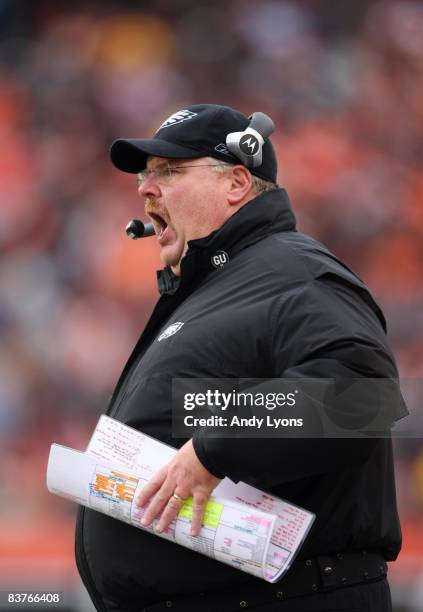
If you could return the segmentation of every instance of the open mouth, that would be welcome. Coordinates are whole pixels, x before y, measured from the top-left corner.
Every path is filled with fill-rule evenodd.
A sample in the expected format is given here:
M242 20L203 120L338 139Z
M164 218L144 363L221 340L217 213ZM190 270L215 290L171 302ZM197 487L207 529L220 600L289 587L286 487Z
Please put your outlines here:
M165 231L168 226L168 224L162 216L156 213L150 212L148 212L148 215L151 219L153 223L156 235L160 237L163 235Z

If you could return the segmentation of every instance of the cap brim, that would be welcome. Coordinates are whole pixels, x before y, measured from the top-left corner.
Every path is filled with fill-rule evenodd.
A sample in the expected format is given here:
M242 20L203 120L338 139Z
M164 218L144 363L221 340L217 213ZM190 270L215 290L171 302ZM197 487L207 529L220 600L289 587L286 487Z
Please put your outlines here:
M119 170L130 173L136 173L146 168L147 160L148 156L154 156L166 158L186 159L204 156L205 154L190 148L158 139L118 139L112 144L110 152L111 161Z

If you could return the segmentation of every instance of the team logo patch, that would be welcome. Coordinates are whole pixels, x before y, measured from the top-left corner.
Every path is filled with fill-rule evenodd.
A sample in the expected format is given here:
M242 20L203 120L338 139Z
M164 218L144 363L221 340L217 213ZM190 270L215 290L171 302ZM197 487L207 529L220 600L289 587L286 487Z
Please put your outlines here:
M173 114L169 117L161 124L156 133L162 129L182 122L191 119L199 113L193 112L186 109L177 112Z
M219 250L212 256L211 261L212 265L217 269L218 268L222 268L229 262L229 258L228 254L224 251L223 250Z
M183 322L175 322L168 327L160 334L158 338L158 342L159 342L173 335L179 331L184 324Z

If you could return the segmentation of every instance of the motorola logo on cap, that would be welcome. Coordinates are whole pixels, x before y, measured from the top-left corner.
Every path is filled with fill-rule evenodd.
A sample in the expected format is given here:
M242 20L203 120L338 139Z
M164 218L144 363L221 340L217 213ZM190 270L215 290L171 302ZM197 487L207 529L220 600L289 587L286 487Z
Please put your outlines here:
M247 133L240 139L239 146L242 152L248 155L254 155L258 151L259 147L259 141L254 135Z

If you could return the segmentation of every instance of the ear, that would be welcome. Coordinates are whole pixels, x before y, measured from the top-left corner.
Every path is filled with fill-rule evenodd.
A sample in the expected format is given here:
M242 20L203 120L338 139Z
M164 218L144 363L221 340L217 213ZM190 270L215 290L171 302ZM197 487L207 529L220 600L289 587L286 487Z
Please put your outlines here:
M232 167L231 171L228 175L227 200L230 205L239 205L252 190L252 176L248 169L242 165L237 165Z

